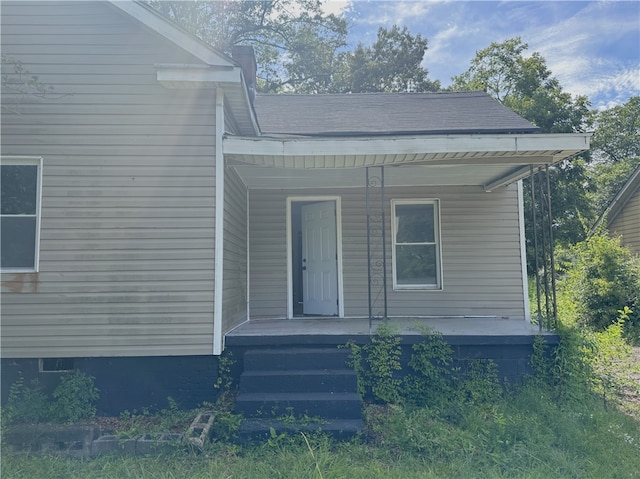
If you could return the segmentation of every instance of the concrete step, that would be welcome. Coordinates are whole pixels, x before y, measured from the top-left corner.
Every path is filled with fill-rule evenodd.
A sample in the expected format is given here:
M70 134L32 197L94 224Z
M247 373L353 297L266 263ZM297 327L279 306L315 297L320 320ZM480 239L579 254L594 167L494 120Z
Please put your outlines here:
M310 393L245 393L238 396L236 402L236 412L241 413L248 418L278 418L278 416L301 416L318 417L330 419L350 419L361 418L362 401L358 393L354 392L346 393L314 392Z
M355 372L349 369L325 369L321 370L289 370L285 371L279 370L251 370L243 372L240 379L240 393L279 392L352 392L357 391L357 378Z
M244 443L252 441L265 441L272 437L272 431L277 435L284 433L288 434L311 433L322 432L330 435L337 439L349 439L364 430L364 424L362 419L339 419L319 421L286 421L261 419L245 419L241 425L238 433L239 441Z
M244 365L245 371L250 370L298 370L305 369L309 370L326 369L342 369L347 368L346 364L350 351L347 349L342 349L335 347L328 348L298 347L292 348L264 349L252 349L245 352L244 357Z

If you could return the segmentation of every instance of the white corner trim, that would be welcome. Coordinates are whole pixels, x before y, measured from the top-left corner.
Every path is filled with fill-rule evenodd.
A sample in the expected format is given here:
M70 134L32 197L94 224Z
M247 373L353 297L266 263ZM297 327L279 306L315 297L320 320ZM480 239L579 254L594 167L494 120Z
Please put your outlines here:
M287 312L286 319L293 319L293 291L292 250L292 226L291 217L292 199L287 196L286 205L286 231L287 265Z
M524 210L523 180L519 179L517 183L518 213L520 244L521 265L524 302L524 306L525 320L531 322L531 318L530 303L528 293L528 278L527 271L526 248L525 223Z
M224 185L225 181L224 160L222 148L222 137L224 133L224 91L220 88L216 88L215 121L216 119L215 171L215 240L214 263L214 307L213 330L213 355L221 355L224 348L224 339L222 331L223 293L224 241Z
M129 0L109 0L112 5L139 21L155 32L159 34L202 61L211 65L234 66L233 62L222 54L217 52L193 36L177 27L157 13L142 5L135 1Z
M246 289L246 316L248 322L250 319L250 281L251 277L250 250L250 192L249 188L246 188L246 265L246 283L247 281Z

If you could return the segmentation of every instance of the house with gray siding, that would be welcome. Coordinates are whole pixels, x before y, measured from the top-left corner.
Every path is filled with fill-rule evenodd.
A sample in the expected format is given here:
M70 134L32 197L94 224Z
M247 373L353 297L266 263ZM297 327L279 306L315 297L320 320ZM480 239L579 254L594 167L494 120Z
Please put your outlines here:
M593 229L595 230L599 227L601 223L606 222L606 226L611 235L620 237L621 243L635 254L640 256L640 164L632 173L629 178L618 192L596 223Z
M45 386L69 369L93 374L101 391L99 410L105 413L151 405L162 406L169 395L187 408L212 397L218 357L226 349L262 345L270 348L329 341L330 336L368 338L378 318L426 322L454 338L472 336L497 351L518 336L529 346L538 329L530 324L525 268L522 181L535 168L556 164L589 149L588 134L540 134L536 127L481 92L320 95L255 95L255 64L250 47L237 47L232 58L195 38L140 2L93 1L87 2L2 2L2 170L1 343L3 387L21 374L38 377Z

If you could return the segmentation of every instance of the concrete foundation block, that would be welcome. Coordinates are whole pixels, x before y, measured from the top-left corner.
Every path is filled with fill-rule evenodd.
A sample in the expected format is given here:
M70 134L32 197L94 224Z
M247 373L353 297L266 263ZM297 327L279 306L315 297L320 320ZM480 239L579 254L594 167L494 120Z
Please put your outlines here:
M136 453L136 440L131 438L116 436L118 435L102 435L92 442L91 457L96 457L107 454L125 454L132 455Z
M188 429L184 440L187 444L202 448L209 439L215 418L213 411L203 411L198 414Z
M136 440L135 451L136 455L162 454L171 453L181 448L183 435L172 433L162 433L160 434L147 434L140 437Z

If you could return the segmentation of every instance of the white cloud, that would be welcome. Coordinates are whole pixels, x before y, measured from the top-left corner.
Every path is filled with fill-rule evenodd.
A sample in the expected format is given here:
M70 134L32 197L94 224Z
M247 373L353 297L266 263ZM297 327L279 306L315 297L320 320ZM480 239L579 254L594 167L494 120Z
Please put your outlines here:
M551 26L529 33L534 40L530 41L531 51L539 51L546 60L551 71L560 81L566 91L578 95L587 95L594 103L593 107L604 108L626 102L629 96L640 93L640 58L632 58L625 60L615 58L616 54L620 54L620 43L624 44L629 36L637 38L638 27L637 16L629 15L625 16L611 10L612 4L592 2L571 17L565 19Z
M416 19L428 15L431 9L440 2L420 1L379 1L375 2L367 2L372 8L368 9L367 14L357 19L356 23L375 26L390 26L394 25L402 26Z
M444 86L448 85L451 77L466 71L477 50L487 47L493 42L502 42L508 38L520 37L529 45L529 53L537 51L544 57L550 70L560 81L565 91L588 96L597 107L615 102L625 102L630 96L640 94L640 35L638 25L640 3L599 1L575 2L511 1L492 2L454 1L445 2L370 1L354 0L348 16L352 25L351 43L362 42L366 44L375 40L375 26L406 25L414 35L419 33L430 42L422 65L430 71L430 77L441 81Z
M352 0L324 0L321 6L323 13L328 15L333 14L339 16L351 9L352 5Z

